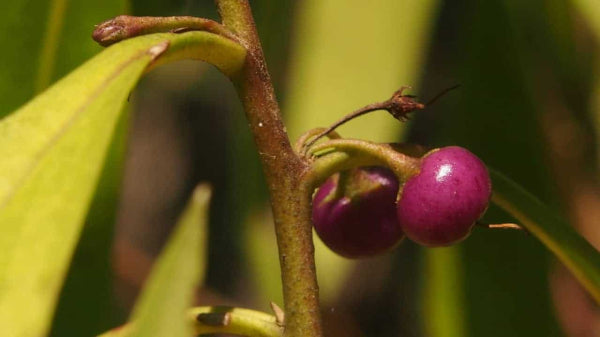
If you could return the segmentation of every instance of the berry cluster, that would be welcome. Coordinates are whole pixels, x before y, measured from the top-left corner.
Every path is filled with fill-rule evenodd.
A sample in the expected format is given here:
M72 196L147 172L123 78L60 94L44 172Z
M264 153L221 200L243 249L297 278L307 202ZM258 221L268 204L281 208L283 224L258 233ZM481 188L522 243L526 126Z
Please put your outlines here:
M491 183L487 169L480 159L466 149L454 146L432 150L422 157L419 172L406 180L400 186L396 177L390 170L377 167L360 168L338 174L330 178L318 189L313 199L313 221L316 232L327 246L340 255L352 258L377 255L393 248L405 235L410 239L420 244L433 247L450 245L459 242L467 237L476 221L480 218L487 208L491 194Z

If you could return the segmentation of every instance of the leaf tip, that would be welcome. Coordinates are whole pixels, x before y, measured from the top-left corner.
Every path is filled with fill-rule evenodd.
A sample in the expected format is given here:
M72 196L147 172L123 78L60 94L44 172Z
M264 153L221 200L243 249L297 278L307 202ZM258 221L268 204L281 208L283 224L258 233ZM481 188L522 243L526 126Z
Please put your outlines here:
M169 41L165 41L155 45L148 49L148 53L152 58L154 60L167 50L170 44L170 42Z
M212 188L210 184L206 183L200 183L194 190L192 198L193 202L197 204L207 204L212 194Z

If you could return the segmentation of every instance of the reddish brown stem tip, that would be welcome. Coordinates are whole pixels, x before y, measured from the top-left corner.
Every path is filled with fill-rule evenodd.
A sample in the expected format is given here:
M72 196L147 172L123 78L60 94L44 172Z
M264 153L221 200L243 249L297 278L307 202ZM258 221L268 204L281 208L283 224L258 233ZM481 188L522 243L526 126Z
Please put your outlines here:
M141 35L161 32L182 33L189 31L205 31L223 36L239 43L239 39L228 29L217 22L207 19L188 16L154 17L141 17L121 15L97 25L92 35L93 39L103 46L107 46L123 40Z
M139 30L136 25L131 24L132 18L131 16L121 15L98 24L92 34L92 38L102 46L108 46L129 37L137 35L135 31Z

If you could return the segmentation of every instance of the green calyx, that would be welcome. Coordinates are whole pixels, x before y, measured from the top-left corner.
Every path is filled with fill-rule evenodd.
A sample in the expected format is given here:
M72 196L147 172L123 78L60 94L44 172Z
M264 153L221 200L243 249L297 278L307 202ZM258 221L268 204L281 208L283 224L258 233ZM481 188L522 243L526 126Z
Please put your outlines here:
M423 147L403 144L380 144L367 141L351 139L334 139L309 147L307 155L311 166L306 178L314 188L321 185L326 179L335 173L367 166L378 166L385 167L393 171L400 183L419 173L421 157L426 151ZM359 179L354 178L357 185L351 188L358 193L363 193L373 185L371 181L363 187Z

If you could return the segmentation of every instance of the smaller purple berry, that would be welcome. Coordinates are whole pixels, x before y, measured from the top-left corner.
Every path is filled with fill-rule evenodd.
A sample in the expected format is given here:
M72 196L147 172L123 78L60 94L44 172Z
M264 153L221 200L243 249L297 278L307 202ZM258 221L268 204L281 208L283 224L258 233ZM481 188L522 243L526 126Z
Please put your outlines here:
M466 149L455 146L451 146L431 151L423 157L420 172L406 181L402 188L397 206L397 213L400 225L407 237L416 242L428 246L447 246L458 242L464 239L469 235L474 224L483 214L488 206L491 195L491 183L487 169L483 162L477 157Z
M351 258L369 257L387 252L397 244L403 237L396 215L396 201L399 185L396 177L390 170L379 167L366 167L344 172L345 177L341 179L339 173L331 177L318 189L313 199L312 214L314 227L319 237L331 250L344 257Z

